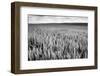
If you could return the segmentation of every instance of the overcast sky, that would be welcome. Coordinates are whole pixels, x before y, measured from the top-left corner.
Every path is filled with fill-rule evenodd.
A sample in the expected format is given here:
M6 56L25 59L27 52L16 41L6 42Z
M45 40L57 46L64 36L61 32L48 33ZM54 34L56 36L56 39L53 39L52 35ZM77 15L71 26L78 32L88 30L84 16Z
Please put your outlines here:
M88 17L72 16L57 16L43 15L28 15L28 23L31 24L45 23L88 23Z

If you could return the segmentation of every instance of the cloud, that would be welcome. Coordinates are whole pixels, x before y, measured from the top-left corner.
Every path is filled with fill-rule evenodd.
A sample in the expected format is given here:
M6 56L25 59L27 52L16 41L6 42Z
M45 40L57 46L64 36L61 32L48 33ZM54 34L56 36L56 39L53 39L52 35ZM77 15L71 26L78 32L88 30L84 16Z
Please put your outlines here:
M55 16L51 15L53 16L47 15L28 15L28 23L31 24L45 23L87 23L88 21L88 17L72 16Z

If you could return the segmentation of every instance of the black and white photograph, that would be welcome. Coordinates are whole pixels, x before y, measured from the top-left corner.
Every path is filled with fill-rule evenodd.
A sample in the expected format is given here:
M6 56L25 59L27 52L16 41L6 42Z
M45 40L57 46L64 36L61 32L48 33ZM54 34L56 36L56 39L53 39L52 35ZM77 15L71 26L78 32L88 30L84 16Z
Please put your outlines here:
M42 3L21 2L20 2L13 2L11 5L11 53L11 72L16 74L35 73L51 72L66 71L82 70L93 69L97 69L98 65L97 67L98 58L97 60L98 54L97 46L98 42L97 35L98 31L97 22L97 7L93 6L70 5L66 5Z
M40 15L28 14L28 45L28 61L45 60L53 60L74 59L87 59L88 57L88 17L84 16L68 16L46 15Z

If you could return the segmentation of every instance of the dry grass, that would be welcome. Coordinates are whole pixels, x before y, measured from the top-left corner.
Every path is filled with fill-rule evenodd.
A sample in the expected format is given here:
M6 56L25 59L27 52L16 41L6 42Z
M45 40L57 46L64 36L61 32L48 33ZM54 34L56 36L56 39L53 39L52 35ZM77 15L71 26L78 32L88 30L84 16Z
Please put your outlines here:
M29 33L28 40L28 59L29 61L34 60L46 60L61 59L74 59L87 58L88 56L88 39L87 32L75 31L67 31L69 30L57 31L58 30L54 31L48 31L44 29L37 28L36 27L30 35Z

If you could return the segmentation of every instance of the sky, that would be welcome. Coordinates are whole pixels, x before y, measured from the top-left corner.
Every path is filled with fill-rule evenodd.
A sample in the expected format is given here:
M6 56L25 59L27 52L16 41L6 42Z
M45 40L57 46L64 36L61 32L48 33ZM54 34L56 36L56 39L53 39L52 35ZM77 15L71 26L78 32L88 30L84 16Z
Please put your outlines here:
M52 16L48 15L28 15L28 23L31 24L45 23L88 23L88 17L74 16L57 16L53 15L55 16L51 15Z

